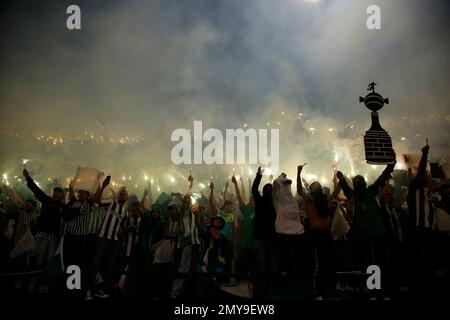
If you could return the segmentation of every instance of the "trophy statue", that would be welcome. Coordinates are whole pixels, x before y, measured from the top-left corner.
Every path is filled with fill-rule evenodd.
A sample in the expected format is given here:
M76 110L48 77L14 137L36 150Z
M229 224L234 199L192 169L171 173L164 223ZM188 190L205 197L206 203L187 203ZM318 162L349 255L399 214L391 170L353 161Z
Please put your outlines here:
M370 129L366 132L364 137L365 155L367 163L377 165L395 163L392 152L392 141L386 130L382 128L379 122L378 112L385 104L389 104L389 98L383 98L380 94L375 92L375 87L376 83L371 82L367 90L371 91L365 98L359 97L359 101L364 103L366 107L372 111L371 114L372 123Z

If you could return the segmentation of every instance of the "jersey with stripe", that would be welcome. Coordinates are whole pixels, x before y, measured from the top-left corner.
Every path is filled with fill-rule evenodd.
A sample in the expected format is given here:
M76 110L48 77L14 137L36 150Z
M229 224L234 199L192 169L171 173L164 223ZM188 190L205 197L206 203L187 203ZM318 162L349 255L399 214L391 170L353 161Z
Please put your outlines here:
M139 239L139 232L138 232L141 222L141 218L139 217L136 218L129 215L126 219L124 224L125 228L132 227L134 226L133 231L129 231L126 238L125 249L125 256L130 257L134 252L135 247Z
M127 216L127 209L124 205L120 205L117 201L111 203L107 209L104 216L102 223L99 230L98 237L100 238L112 240L118 240L118 233L120 229L123 225Z
M71 210L77 210L78 212L77 216L72 220L66 222L65 227L65 232L74 235L87 235L87 223L91 206L90 201L80 201L76 200L68 204Z

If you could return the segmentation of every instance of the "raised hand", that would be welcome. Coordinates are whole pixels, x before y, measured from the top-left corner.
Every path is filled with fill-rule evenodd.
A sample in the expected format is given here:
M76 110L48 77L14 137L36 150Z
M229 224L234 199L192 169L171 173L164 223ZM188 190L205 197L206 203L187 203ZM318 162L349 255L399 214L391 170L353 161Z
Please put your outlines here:
M262 167L258 167L257 174L258 175L263 175L264 170L262 169L260 168Z
M30 176L30 175L27 169L24 169L23 172L23 174L25 178L29 178Z
M304 166L308 164L306 163L302 164L304 165L300 165L297 167L298 173L301 173Z
M194 184L194 177L191 175L190 174L188 178L189 186L190 187L192 187Z
M105 179L102 184L102 188L104 189L105 188L109 185L111 178L111 177L109 174Z
M237 178L236 180L235 176L232 176L231 180L233 184L237 184Z
M344 178L344 176L342 172L341 171L337 171L336 176L339 180L340 179Z

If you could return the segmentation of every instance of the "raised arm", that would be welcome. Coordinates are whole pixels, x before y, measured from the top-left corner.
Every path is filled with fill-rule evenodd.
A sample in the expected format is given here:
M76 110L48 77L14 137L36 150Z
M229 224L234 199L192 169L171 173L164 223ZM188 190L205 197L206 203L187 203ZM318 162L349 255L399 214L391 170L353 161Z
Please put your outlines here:
M259 167L252 185L251 193L253 197L255 200L261 198L261 196L258 190L262 178L263 170Z
M224 200L228 200L229 188L229 182L227 179L225 186L223 196Z
M188 187L189 185L188 190L188 194L192 194L193 189L193 185L194 179L192 175L190 174L188 178L188 184L189 182Z
M208 210L211 216L217 215L219 211L219 210L215 202L214 195L214 184L211 180L210 185L210 194L208 202Z
M349 186L342 173L343 172L337 171L336 176L339 180L339 185L342 189L346 198L349 200L352 198L353 192L353 191Z
M333 179L334 187L333 191L327 198L328 203L329 203L335 199L341 190L341 187L336 176L336 170L334 173Z
M248 200L244 184L244 179L243 181L242 175L239 180L240 180L241 184L242 194L242 198L244 201L245 202L249 201Z
M300 197L304 197L303 187L302 185L301 174L303 167L303 165L299 165L297 168L297 193Z
M415 178L416 180L425 182L426 172L427 160L430 146L427 144L421 149L422 153L418 168L418 170Z
M232 180L233 185L234 183L236 193L239 203L240 206L244 206L245 204L242 198L241 193L239 189L238 183L235 177L233 175Z
M98 188L95 194L91 197L91 201L95 203L100 203L101 199L104 189L108 186L110 182L111 176L108 175L103 182L101 186L101 187Z
M36 198L42 203L53 200L52 199L51 197L50 197L41 190L33 180L30 175L28 171L24 168L23 173L23 174L26 179L27 183L27 187L31 190Z
M153 203L153 199L152 192L151 183L149 182L147 182L147 186L144 190L144 191L141 202L142 206L147 210L150 208Z
M146 188L145 186L144 191L141 199L141 203L144 204L145 200L147 199L148 191L149 191L147 186Z
M378 190L384 186L386 182L389 178L394 169L396 163L395 162L391 164L388 164L384 171L381 174L377 179L369 188L370 188L374 191L372 192L378 192ZM394 160L396 157L394 150L392 150Z

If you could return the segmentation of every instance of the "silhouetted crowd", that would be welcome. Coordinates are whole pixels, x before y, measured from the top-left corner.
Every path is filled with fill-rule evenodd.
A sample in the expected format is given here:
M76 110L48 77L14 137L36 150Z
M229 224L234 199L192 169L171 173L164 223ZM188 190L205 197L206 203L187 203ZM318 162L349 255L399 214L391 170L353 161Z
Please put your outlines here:
M301 177L303 166L297 167L296 192L292 192L292 181L284 173L260 187L267 178L260 167L253 181L231 178L231 187L228 178L224 189L219 192L211 179L208 194L200 192L194 198L192 174L188 178L189 188L186 193L162 193L154 200L152 186L148 184L141 199L122 188L110 199L105 199L104 191L110 183L109 175L95 192L54 187L52 195L45 194L24 168L23 175L35 198L24 200L5 184L2 189L0 216L1 237L0 254L3 290L42 295L75 294L89 300L119 296L128 299L143 299L156 300L193 298L204 301L214 300L221 293L240 289L238 296L262 300L274 298L273 293L284 284L294 284L299 291L304 290L312 300L332 298L339 292L361 293L370 298L393 298L400 292L425 293L440 286L449 289L450 207L450 184L445 176L435 180L427 169L428 145L422 148L422 156L417 170L408 169L406 186L392 184L395 163L389 164L370 186L361 174L350 178L335 169L334 191L316 181L309 184ZM367 286L367 266L378 266L381 273L381 289L369 290ZM68 277L67 268L74 265L81 269L80 289L71 290L67 287Z

